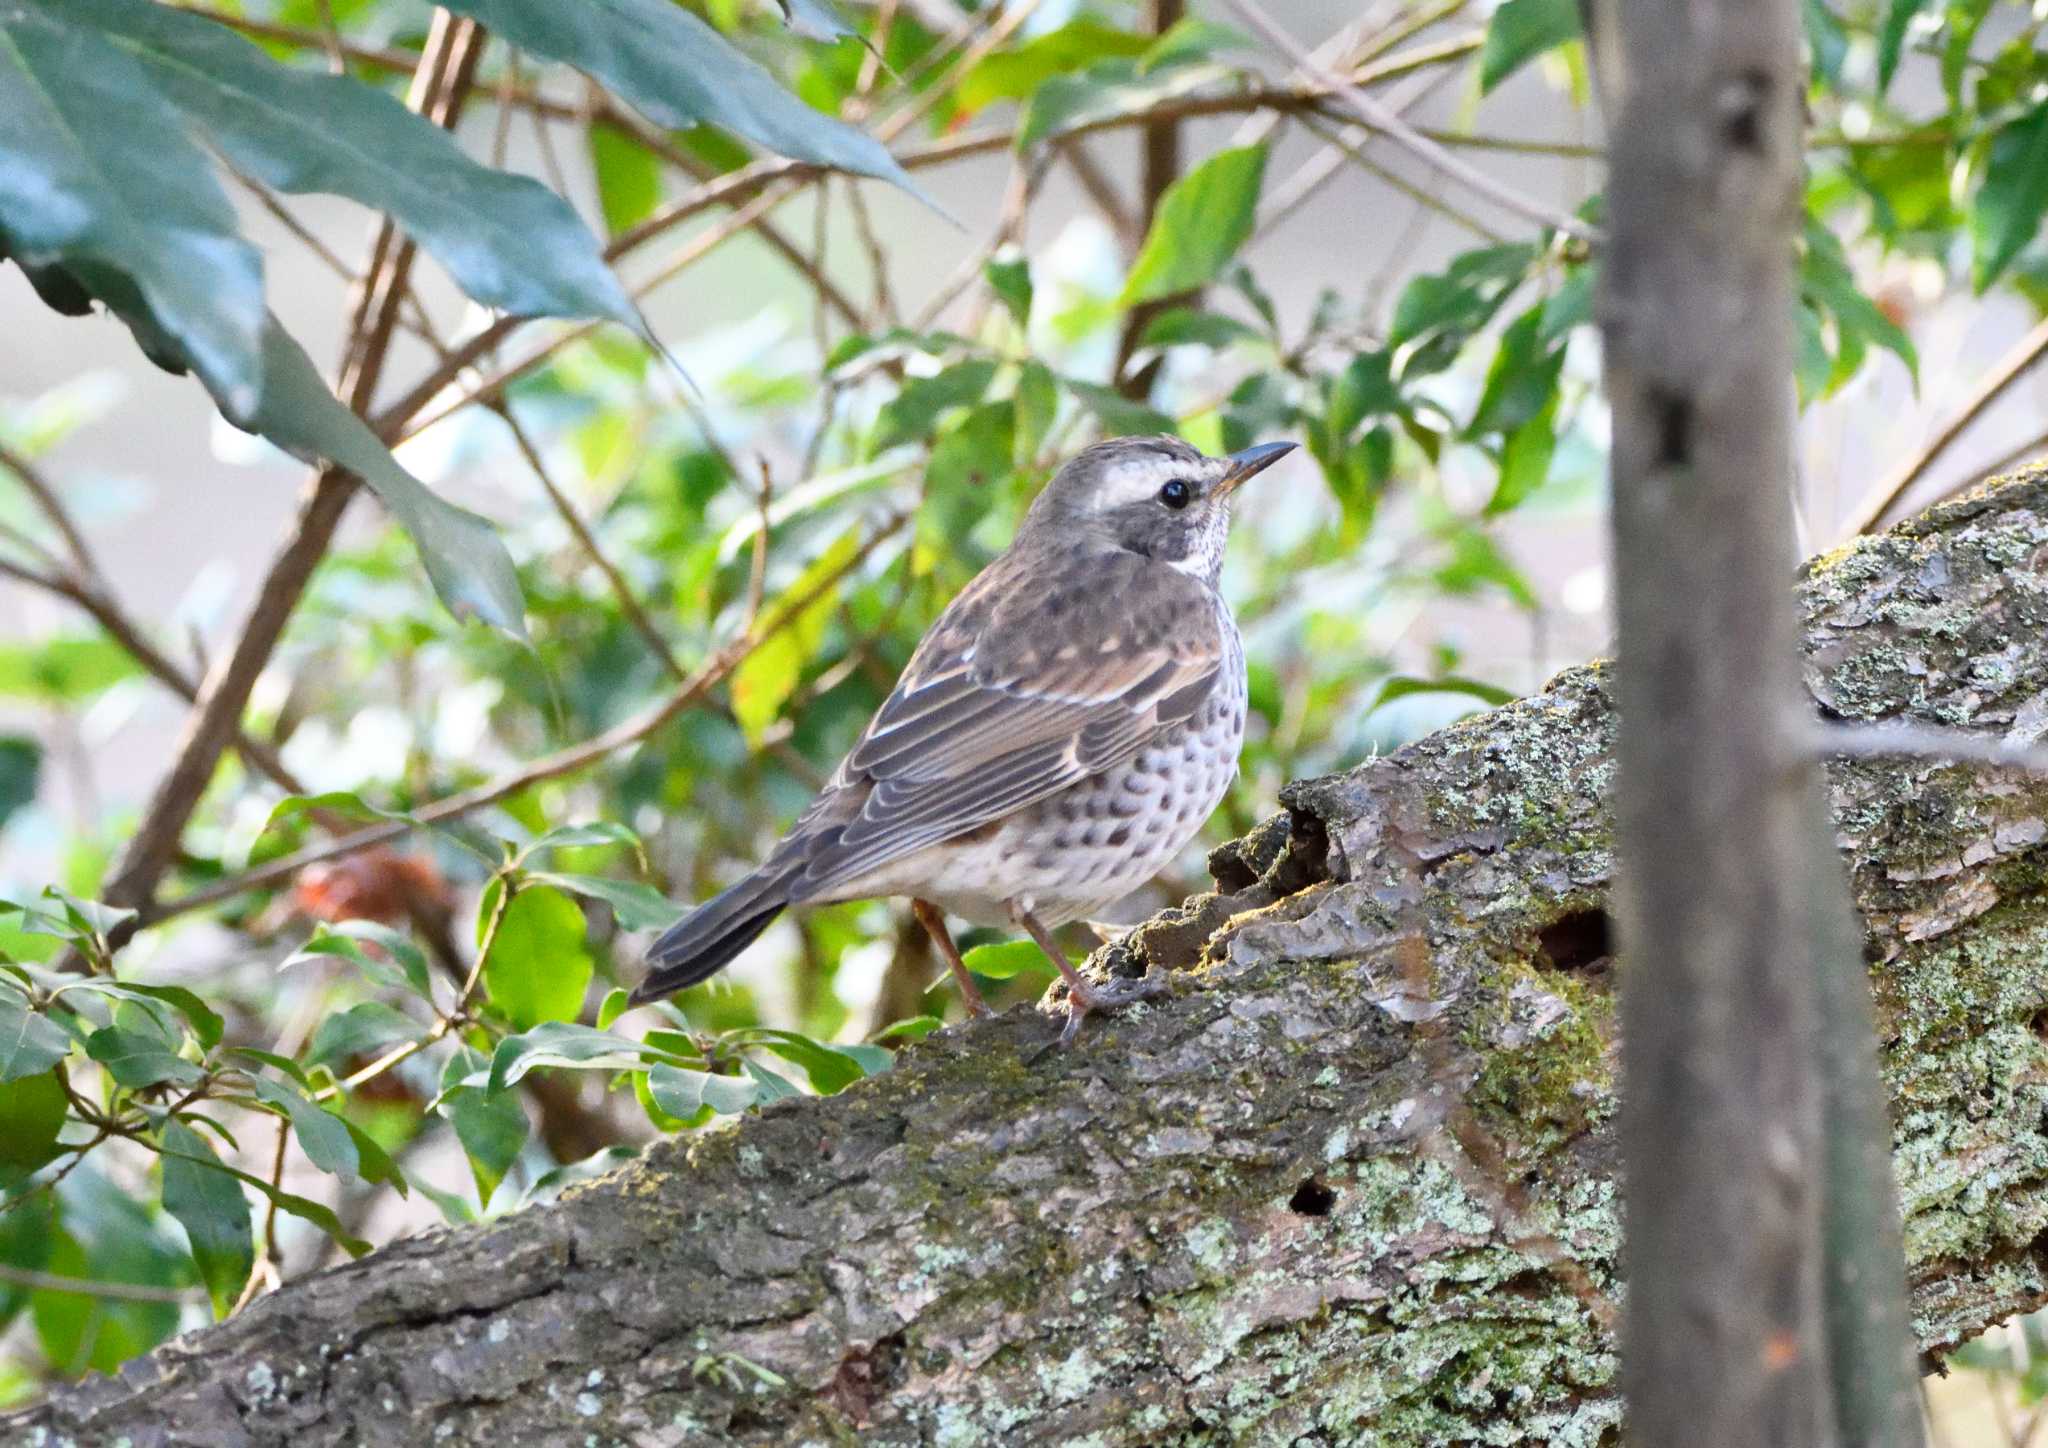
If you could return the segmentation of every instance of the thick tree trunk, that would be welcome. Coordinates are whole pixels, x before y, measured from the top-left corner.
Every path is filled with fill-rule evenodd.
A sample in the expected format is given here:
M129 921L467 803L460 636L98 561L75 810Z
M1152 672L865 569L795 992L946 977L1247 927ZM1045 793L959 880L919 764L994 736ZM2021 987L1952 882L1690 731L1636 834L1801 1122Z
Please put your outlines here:
M1155 920L1107 958L1182 971L1172 999L1090 1027L1072 1052L1049 1051L1055 1022L1028 1010L932 1037L877 1080L658 1147L626 1170L488 1228L433 1234L292 1284L230 1321L0 1424L4 1442L171 1444L1378 1443L1600 1444L1620 1422L1613 1335L1617 1225L1611 966L1607 954L1613 725L1609 671L1595 666L1344 775L1293 786L1285 814L1214 858L1221 890ZM1920 1343L1933 1356L2048 1293L2048 892L2048 780L1980 767L1853 762L1830 770L1831 803L1868 931ZM2048 732L2048 471L1961 501L1818 563L1802 586L1808 686L1824 712L1860 719L1896 716L2027 740Z

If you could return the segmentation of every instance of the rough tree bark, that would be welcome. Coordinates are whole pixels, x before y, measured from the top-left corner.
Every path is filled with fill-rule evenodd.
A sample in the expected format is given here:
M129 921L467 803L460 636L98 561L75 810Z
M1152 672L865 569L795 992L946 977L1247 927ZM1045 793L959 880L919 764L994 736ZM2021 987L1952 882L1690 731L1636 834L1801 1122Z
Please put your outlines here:
M1158 917L1103 961L1181 971L1172 999L1090 1027L1071 1053L1047 1052L1055 1022L1030 1010L946 1032L904 1052L895 1069L833 1098L782 1103L727 1129L662 1144L622 1171L494 1226L428 1235L291 1284L229 1321L0 1423L0 1441L114 1445L363 1444L1604 1443L1621 1419L1611 1324L1618 1233L1607 900L1611 869L1612 678L1597 665L1347 774L1292 786L1284 814L1213 857L1220 891ZM1879 1013L1919 1341L1932 1357L2048 1295L2048 780L1982 767L1854 762L1830 768L1831 803L1863 916ZM2026 740L2048 733L2048 469L1948 506L1814 564L1802 586L1808 690L1825 713L1859 719L1899 716Z

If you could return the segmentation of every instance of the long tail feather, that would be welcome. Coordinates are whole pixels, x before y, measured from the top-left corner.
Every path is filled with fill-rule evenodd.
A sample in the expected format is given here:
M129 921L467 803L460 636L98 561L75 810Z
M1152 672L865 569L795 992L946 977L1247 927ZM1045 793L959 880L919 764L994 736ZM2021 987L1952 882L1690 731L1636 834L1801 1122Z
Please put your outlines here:
M702 981L730 963L763 932L790 902L780 876L758 873L735 883L669 928L646 953L650 972L630 994L633 1005L645 1004Z

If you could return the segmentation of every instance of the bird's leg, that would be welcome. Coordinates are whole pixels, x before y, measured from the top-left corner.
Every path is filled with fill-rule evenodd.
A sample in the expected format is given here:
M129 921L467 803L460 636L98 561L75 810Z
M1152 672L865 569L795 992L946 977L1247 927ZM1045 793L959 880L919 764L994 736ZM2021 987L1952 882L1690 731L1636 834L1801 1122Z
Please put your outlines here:
M940 911L934 904L921 898L913 898L911 902L913 914L928 933L956 981L971 1016L988 1016L994 1013L981 995L965 965Z
M1147 977L1099 985L1082 976L1054 941L1050 932L1022 902L1012 900L1006 906L1013 922L1030 936L1058 969L1069 989L1069 1016L1060 1038L1062 1046L1070 1044L1077 1035L1082 1019L1092 1011L1113 1009L1160 994L1167 988L1163 980Z

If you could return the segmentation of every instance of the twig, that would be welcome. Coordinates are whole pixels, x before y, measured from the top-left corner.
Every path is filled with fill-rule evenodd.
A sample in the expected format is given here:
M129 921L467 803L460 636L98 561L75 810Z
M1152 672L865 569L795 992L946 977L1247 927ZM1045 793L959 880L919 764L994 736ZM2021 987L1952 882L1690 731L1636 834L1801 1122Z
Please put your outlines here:
M1810 725L1803 735L1810 750L1826 758L1883 759L1912 758L1938 762L1978 764L2019 769L2029 773L2048 775L2048 747L1986 735L1905 722L1868 724L1827 721Z
M638 600L627 580L603 551L586 521L552 478L539 451L515 417L509 403L499 399L491 407L508 427L518 448L558 514L588 558L600 571L625 617L669 674L679 681L688 676L670 646Z
M1495 181L1419 131L1353 83L1332 75L1252 0L1229 0L1230 7L1251 27L1362 120L1483 197L1524 218L1590 243L1598 237L1580 220Z
M152 901L139 907L141 924L151 925L245 892L283 883L311 864L345 856L409 833L418 824L434 824L484 808L544 780L579 770L647 737L703 697L762 644L786 626L906 524L909 514L894 514L854 554L761 625L719 649L665 699L593 738L529 763L489 783L444 798L413 811L411 819L384 822L280 858L168 901Z
M1979 382L1965 401L1917 452L1907 459L1858 503L1846 523L1846 534L1852 536L1873 530L1902 496L2002 392L2048 353L2048 319L2041 321L2011 348Z
M0 443L0 464L15 475L61 538L78 569L89 576L98 576L98 569L86 539L64 506L55 489L30 460L4 443Z
M8 1265L0 1263L0 1283L31 1290L52 1291L126 1301L181 1304L196 1300L204 1290L82 1279Z
M1375 161L1358 145L1340 134L1332 134L1311 120L1303 119L1300 124L1344 157L1388 186L1427 209L1451 221L1487 244L1498 244L1505 239L1474 216L1460 210L1426 187L1407 180Z

